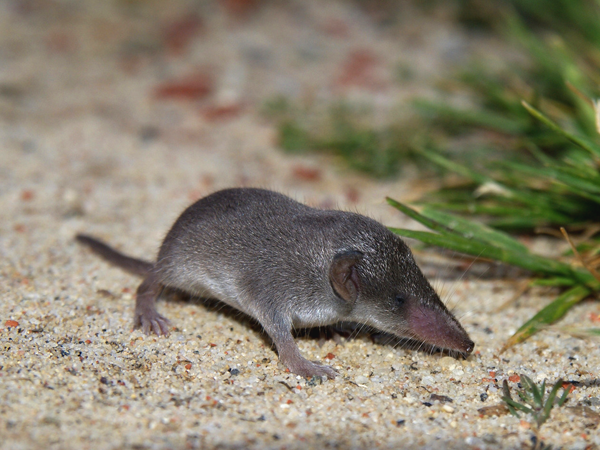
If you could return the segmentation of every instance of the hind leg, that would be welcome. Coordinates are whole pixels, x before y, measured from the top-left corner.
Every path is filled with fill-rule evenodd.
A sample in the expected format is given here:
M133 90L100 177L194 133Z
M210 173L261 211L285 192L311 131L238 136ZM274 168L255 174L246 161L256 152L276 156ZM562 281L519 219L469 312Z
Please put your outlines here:
M156 309L156 300L159 296L164 286L157 282L153 274L149 274L140 285L137 290L134 318L134 329L141 328L145 334L149 334L153 332L158 335L168 335L169 331L170 321L166 318L158 313Z

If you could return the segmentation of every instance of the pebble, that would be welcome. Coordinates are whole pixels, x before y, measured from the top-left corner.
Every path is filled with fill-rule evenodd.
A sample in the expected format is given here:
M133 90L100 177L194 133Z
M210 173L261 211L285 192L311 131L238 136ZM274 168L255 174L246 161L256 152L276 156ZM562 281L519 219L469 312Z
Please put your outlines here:
M445 370L453 370L456 368L457 364L457 360L454 358L447 356L440 358L439 362L438 363L439 367Z
M365 385L369 383L369 378L365 377L367 376L360 375L356 377L355 381L356 383L361 385Z

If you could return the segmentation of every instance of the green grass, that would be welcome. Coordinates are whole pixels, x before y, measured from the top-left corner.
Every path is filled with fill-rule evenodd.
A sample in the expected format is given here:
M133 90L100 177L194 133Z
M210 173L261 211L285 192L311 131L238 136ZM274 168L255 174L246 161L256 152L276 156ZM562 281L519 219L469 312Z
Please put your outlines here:
M554 384L546 398L546 380L539 386L530 378L522 374L520 377L523 388L516 392L520 401L515 400L512 396L507 381L503 380L503 394L502 399L506 404L511 414L520 419L520 413L524 413L532 416L534 423L534 430L535 437L533 449L551 449L552 447L543 443L538 435L541 427L550 417L550 413L555 406L560 407L564 405L567 400L570 391L569 387L563 386L563 381L559 380ZM557 398L559 388L563 389L562 395Z
M549 419L551 411L555 405L555 401L559 389L563 388L563 392L561 397L557 399L556 405L560 407L566 402L569 392L569 388L564 388L562 380L558 380L553 386L547 398L546 395L546 380L542 382L541 386L537 386L535 382L530 378L522 374L520 376L524 389L517 391L520 401L513 400L507 381L503 381L503 400L507 405L511 413L518 418L520 417L519 412L532 415L538 429Z
M598 188L600 149L598 141L597 112L592 99L600 96L600 3L594 0L508 0L504 2L484 2L473 0L457 0L461 17L468 23L486 27L501 34L522 55L524 62L518 63L506 61L506 69L491 70L484 57L467 67L439 91L446 99L437 102L417 100L414 105L435 132L436 139L429 148L438 151L431 159L452 171L461 173L469 182L454 188L440 190L429 203L435 203L447 210L486 215L493 226L528 231L536 227L573 225L600 221L600 210L597 206L600 193ZM450 150L457 135L479 143L468 150L472 153L470 169L456 166L456 152ZM466 108L453 107L452 97L458 94L469 99L473 106ZM496 155L494 163L486 164L483 151L490 155L490 147L494 148Z
M390 178L397 174L402 164L409 160L414 160L414 153L410 142L414 136L414 126L408 122L399 122L378 128L374 127L369 112L342 102L328 107L324 111L314 107L301 107L281 98L276 98L267 103L264 109L266 115L277 122L278 146L289 153L319 152L335 156L343 164L349 168L377 178Z

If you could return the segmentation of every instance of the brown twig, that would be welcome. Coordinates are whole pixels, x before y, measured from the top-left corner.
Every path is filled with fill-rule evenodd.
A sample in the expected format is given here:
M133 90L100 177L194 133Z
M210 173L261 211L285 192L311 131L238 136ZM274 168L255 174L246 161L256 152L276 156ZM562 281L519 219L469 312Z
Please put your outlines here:
M527 279L520 283L517 287L515 294L509 299L499 306L496 310L497 313L502 311L514 303L518 299L530 288L530 284L531 280Z
M561 235L558 231L553 228L547 227L536 227L533 231L537 234L544 234L559 238L562 236Z
M593 107L595 107L593 100L584 94L571 83L568 81L566 81L566 85L569 90L570 90L581 99L589 105Z
M560 230L563 235L571 247L572 251L573 251L575 256L579 261L582 265L585 268L600 282L600 274L594 268L584 261L571 239L564 227L561 227Z
M590 239L596 234L600 231L600 225L590 225L585 228L585 232L581 235L581 239L585 241L586 240Z

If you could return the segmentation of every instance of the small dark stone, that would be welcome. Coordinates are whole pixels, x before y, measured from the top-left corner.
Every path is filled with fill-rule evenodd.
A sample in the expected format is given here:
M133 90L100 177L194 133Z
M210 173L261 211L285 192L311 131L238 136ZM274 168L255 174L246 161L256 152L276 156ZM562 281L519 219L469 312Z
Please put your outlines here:
M441 403L452 403L453 401L453 399L445 395L431 394L430 397L429 401L431 402L438 401Z
M483 330L486 334L491 335L489 334L493 334L493 329L492 331L489 327L485 327Z
M406 420L402 419L398 420L397 419L396 424L397 426L401 426L405 424Z
M422 402L423 405L427 407L431 407L432 405L432 403L428 402Z
M483 403L484 402L488 399L488 395L487 393L484 393L480 394L480 399Z
M257 420L258 421L266 421L266 419L265 415L261 415Z
M393 393L392 395L391 393L391 398L393 399L397 399L397 394Z
M150 142L154 140L159 137L160 134L159 129L153 126L145 126L140 130L139 135L140 139L144 142Z
M239 375L240 372L239 369L235 368L231 368L230 370L229 368L229 371L232 376L236 376Z
M492 444L498 444L499 442L495 435L488 433L482 437L482 439L485 443Z
M576 360L576 358L572 356L569 356L568 359L572 361Z
M103 384L107 385L111 384L110 383L106 376L105 378L104 376L100 378L100 382Z
M61 350L60 352L61 356L65 357L70 355L70 352L66 350L62 349Z

